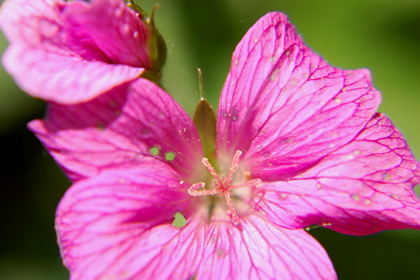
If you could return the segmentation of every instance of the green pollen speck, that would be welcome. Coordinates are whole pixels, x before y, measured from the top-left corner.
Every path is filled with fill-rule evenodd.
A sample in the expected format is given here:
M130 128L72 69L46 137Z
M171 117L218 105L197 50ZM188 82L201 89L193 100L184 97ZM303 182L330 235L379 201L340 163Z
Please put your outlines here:
M185 226L187 221L186 220L184 216L179 212L177 212L174 217L174 221L172 223L173 226L177 228L181 228Z
M165 155L165 159L169 161L171 161L175 159L176 154L172 152L167 152Z
M117 104L115 101L111 100L109 103L110 106L114 108L116 108Z
M153 147L149 149L149 151L152 155L156 156L159 155L160 152L160 148L156 147Z
M103 123L98 123L96 126L97 129L101 131L103 131L105 128L105 124Z

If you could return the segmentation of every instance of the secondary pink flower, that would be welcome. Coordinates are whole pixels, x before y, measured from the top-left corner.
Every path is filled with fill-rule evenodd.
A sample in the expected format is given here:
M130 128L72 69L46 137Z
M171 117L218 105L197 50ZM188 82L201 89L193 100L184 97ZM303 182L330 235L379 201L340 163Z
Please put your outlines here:
M419 181L419 164L410 151L402 136L385 115L376 112L381 94L372 87L368 70L345 71L331 67L305 46L283 14L274 11L261 18L246 34L235 50L230 71L221 96L216 125L215 155L204 144L210 139L200 139L201 130L169 95L153 83L143 78L116 88L87 103L68 106L51 104L46 119L31 122L29 126L74 182L58 206L56 223L63 259L73 279L111 278L116 279L191 279L194 275L198 279L335 279L336 275L326 252L303 228L315 224L348 234L361 235L388 229L420 228L420 203L412 189ZM172 224L174 217L181 214L186 220L185 226L177 227Z
M3 63L8 72L13 76L20 87L31 95L39 98L64 104L73 104L90 100L115 86L135 79L147 69L153 68L147 46L148 32L146 26L135 13L121 0L95 0L89 1L39 0L35 1L17 0L9 0L3 5L0 16L1 27L11 44L3 57Z

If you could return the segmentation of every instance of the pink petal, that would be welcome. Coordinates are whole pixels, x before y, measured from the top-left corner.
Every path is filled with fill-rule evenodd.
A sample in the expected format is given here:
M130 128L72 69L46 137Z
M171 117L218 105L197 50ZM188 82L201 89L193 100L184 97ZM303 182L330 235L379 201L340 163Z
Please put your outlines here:
M17 45L19 49L25 49L25 52L29 52L33 49L40 50L59 55L80 57L93 61L112 62L98 47L92 40L88 34L78 26L71 25L71 28L65 28L69 23L63 17L63 12L69 6L81 4L76 2L66 2L62 0L42 0L36 1L14 0L12 1L6 1L2 8L0 15L0 20L2 29L12 46ZM33 54L36 58L37 53Z
M126 64L135 67L149 68L150 64L148 56L147 45L147 30L144 24L136 15L134 11L129 8L124 1L118 0L93 0L88 3L83 2L73 3L67 7L63 15L66 29L70 34L82 31L90 36L99 48L115 63Z
M13 43L21 43L32 46L43 44L46 48L62 44L63 38L61 35L63 23L61 17L61 11L67 4L62 0L39 0L35 1L19 0L8 0L10 1L5 1L0 12L0 18L1 28L8 40Z
M105 169L122 168L129 166L134 166L150 157L159 159L168 163L181 173L185 180L198 175L197 168L204 168L200 163L202 156L202 150L195 127L186 112L165 92L150 81L141 78L134 82L114 89L87 103L68 106L50 104L49 112L45 120L36 120L30 123L29 127L37 136L58 163L72 180L76 180L96 175ZM174 160L167 156L175 156Z
M61 201L57 211L56 226L63 259L71 274L71 279L169 279L190 279L196 269L202 246L199 242L203 240L203 230L197 226L198 221L194 220L180 230L171 224L177 211L186 211L190 204L189 196L176 179L177 175L167 164L155 160L132 169L105 172L96 177L80 181L70 188Z
M57 211L57 230L64 262L70 271L72 279L95 279L99 278L128 279L190 279L194 275L199 279L306 279L310 278L325 279L336 279L333 267L324 249L308 234L302 230L288 230L274 225L254 213L241 220L241 225L237 227L230 222L213 222L209 224L198 213L194 214L188 209L191 201L169 166L159 161L151 161L140 165L135 169L107 171L93 178L80 181L70 188L62 200ZM187 225L179 229L171 225L175 212L183 212L188 220Z
M1 27L11 43L3 57L3 63L8 72L13 76L20 87L31 95L43 99L63 104L74 104L90 100L115 86L138 78L143 72L146 64L145 51L145 29L143 24L123 2L118 0L96 1L89 4L75 1L67 2L60 0L49 0L31 1L15 0L5 2L0 15ZM90 15L101 21L101 24L88 21ZM107 44L103 43L103 38L109 38ZM118 42L115 34L121 34ZM126 63L130 65L112 64L114 63ZM98 13L103 15L98 18ZM122 11L116 15L117 11Z
M204 251L196 279L336 279L335 271L327 254L320 244L311 236L303 230L290 230L276 226L257 214L252 214L241 220L240 226L235 226L230 222L215 222L210 224Z
M356 235L369 234L383 230L392 229L420 229L420 203L412 189L420 182L420 166L410 151L403 137L387 117L382 114L376 114L355 140L321 160L318 164L309 169L305 172L285 182L262 184L260 193L256 195L256 207L265 211L269 219L279 224L299 228L314 224L322 225L342 233Z
M218 134L217 145L221 154L232 154L239 150L244 152L243 161L254 177L269 180L278 180L306 167L353 139L375 112L380 102L380 95L372 86L368 70L345 71L331 67L317 55L305 46L286 16L278 12L268 14L258 21L247 33L237 47L232 58L231 69L222 92L218 117Z
M125 65L109 64L99 61L87 61L82 58L76 56L59 54L38 49L28 48L22 45L12 45L7 50L3 58L3 64L8 71L15 79L21 88L29 94L35 97L63 104L74 104L87 101L92 99L113 87L135 79L145 70L142 68L135 68Z

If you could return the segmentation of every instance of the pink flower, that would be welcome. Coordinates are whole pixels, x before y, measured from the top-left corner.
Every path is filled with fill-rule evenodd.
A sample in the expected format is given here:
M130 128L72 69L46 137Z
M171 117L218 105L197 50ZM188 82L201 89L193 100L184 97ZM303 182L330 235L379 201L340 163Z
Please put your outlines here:
M64 263L70 270L72 279L190 279L194 276L199 279L335 279L336 275L326 252L303 228L317 224L345 234L362 235L389 229L420 228L420 203L412 189L419 181L419 164L410 151L403 137L386 116L376 111L380 102L380 93L373 88L368 70L345 71L331 67L304 45L285 15L274 11L263 17L249 30L234 52L230 71L222 93L216 123L212 122L210 113L196 113L193 122L179 105L162 89L144 78L122 85L87 103L68 106L51 104L46 120L35 120L29 125L74 183L62 200L57 211L56 225ZM174 217L187 219L185 225L173 224ZM216 125L215 140L212 140L212 124ZM214 153L208 143L216 143Z
M147 26L141 21L138 15L121 0L93 0L89 2L83 1L45 0L30 1L22 0L9 0L4 4L0 15L1 27L6 36L11 43L3 58L4 65L8 72L13 76L20 87L31 95L39 98L64 104L73 104L90 100L117 85L136 79L147 69L156 67L151 59L147 44L150 34L147 30Z

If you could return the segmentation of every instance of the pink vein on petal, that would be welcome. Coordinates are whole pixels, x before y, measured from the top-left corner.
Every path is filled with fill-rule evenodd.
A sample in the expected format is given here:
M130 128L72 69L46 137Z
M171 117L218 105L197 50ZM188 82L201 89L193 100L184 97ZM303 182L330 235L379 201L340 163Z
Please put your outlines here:
M154 157L166 162L166 153L172 153L175 157L169 163L187 178L193 175L202 156L202 152L197 133L191 120L184 110L165 92L150 81L140 78L136 82L118 87L107 93L87 103L68 106L50 104L49 113L45 119L32 121L29 126L72 180L93 176L105 169L134 165L148 157ZM160 152L155 155L151 153L150 149L155 147Z
M213 223L210 226L203 257L197 275L198 279L315 279L336 279L334 269L324 249L308 234L303 230L290 230L276 226L254 212L243 219L240 226L236 227L227 222Z
M278 179L279 174L285 174L301 170L354 138L376 111L380 101L380 94L371 87L370 73L366 70L345 71L331 67L304 45L285 15L278 13L271 13L253 26L238 45L233 56L231 68L222 93L218 117L218 148L222 150L240 150L247 151L245 157L252 172L258 178L270 180Z
M299 228L315 224L322 225L342 233L358 235L369 234L382 230L407 228L420 229L420 203L413 190L420 180L419 164L413 156L402 136L385 115L377 114L358 135L355 140L321 160L318 164L305 172L285 182L277 182L261 185L261 193L254 202L256 207L265 210L268 218L282 225Z
M105 172L96 177L81 181L72 186L65 195L58 208L56 221L59 240L65 264L70 269L72 279L118 278L157 277L164 279L175 276L179 279L191 278L197 267L197 258L201 253L200 244L203 238L203 231L199 226L199 221L193 220L186 227L179 229L172 226L173 215L178 211L187 211L190 206L189 196L179 183L176 175L167 164L156 160L154 165L146 164L140 165L135 169ZM170 254L176 250L177 254Z

